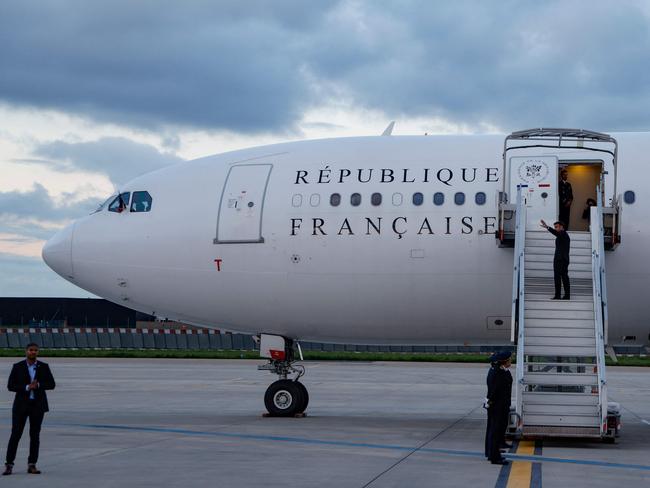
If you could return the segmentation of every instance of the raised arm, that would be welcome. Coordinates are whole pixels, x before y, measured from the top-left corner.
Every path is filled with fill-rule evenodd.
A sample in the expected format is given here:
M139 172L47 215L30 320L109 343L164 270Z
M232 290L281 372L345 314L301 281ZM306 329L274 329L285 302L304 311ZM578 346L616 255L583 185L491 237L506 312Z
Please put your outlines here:
M558 232L553 228L547 225L544 220L541 220L540 223L541 227L545 228L547 230L551 233L556 236L558 235Z

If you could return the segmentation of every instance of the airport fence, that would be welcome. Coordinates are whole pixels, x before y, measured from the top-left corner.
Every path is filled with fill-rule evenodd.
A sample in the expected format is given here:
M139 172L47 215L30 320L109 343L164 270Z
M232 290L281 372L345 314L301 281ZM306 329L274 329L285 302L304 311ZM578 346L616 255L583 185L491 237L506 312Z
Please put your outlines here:
M215 329L99 328L0 328L0 349L24 348L30 342L38 343L41 348L66 349L127 349L144 350L148 349L165 350L219 350L252 351L258 349L252 335L224 332ZM300 346L305 351L334 352L388 352L411 353L488 353L503 349L514 351L514 345L382 345L338 344L300 341ZM646 354L645 346L613 346L617 354Z

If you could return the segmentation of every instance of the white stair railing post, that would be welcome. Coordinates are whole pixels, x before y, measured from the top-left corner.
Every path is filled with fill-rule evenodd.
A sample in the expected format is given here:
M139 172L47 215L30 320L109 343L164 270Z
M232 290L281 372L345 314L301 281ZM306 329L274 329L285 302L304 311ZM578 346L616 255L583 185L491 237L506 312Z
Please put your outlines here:
M525 366L524 365L524 340L525 336L524 332L525 326L524 322L525 278L525 247L527 216L525 205L520 187L518 187L517 196L514 260L513 279L512 306L512 338L514 341L515 327L515 317L518 316L517 345L517 350L515 402L516 412L520 421L523 421L523 399L524 377Z
M591 223L592 265L593 291L593 301L595 317L596 363L598 378L598 390L600 414L600 430L602 436L607 432L607 390L605 364L605 341L604 337L606 320L606 290L604 285L605 281L604 233L602 203L602 198L598 187L597 196L597 205L590 209Z

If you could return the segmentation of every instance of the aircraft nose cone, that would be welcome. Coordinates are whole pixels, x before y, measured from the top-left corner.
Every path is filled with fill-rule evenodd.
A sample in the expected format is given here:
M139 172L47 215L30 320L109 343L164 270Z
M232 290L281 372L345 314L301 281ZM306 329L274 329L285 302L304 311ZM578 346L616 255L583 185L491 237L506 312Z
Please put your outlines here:
M71 224L56 234L46 242L42 250L42 255L43 259L48 266L58 274L67 279L73 279L72 242L74 230L74 224Z

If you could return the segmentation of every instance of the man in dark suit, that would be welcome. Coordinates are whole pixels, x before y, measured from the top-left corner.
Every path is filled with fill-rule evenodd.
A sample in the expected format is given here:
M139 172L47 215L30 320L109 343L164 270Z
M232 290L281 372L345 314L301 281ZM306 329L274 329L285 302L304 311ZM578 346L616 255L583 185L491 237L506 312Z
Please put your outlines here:
M555 242L555 250L553 266L554 274L555 296L551 299L560 300L558 299L570 300L570 283L568 274L568 270L570 253L570 238L565 229L564 223L560 221L554 222L554 229L547 225L544 220L541 220L541 225L556 237ZM561 291L563 285L565 294L562 298Z
M26 348L26 359L14 364L8 380L8 389L15 393L12 411L12 430L6 453L6 461L4 475L12 474L17 448L28 418L30 423L30 445L28 461L28 474L41 474L36 465L38 459L40 440L40 432L44 414L49 411L46 390L51 390L55 388L55 382L49 367L46 363L36 360L40 349L36 343L29 343Z
M569 230L570 213L573 200L572 185L567 181L568 177L568 172L566 169L562 169L560 175L561 177L559 185L559 211L558 220L564 223L565 230Z
M511 364L511 352L507 351L498 352L494 357L499 365L494 371L490 379L490 384L488 386L488 413L490 420L490 430L487 435L489 444L488 458L492 464L506 465L509 462L501 455L501 448L504 447L505 439L505 434L508 426L513 380L509 368Z

